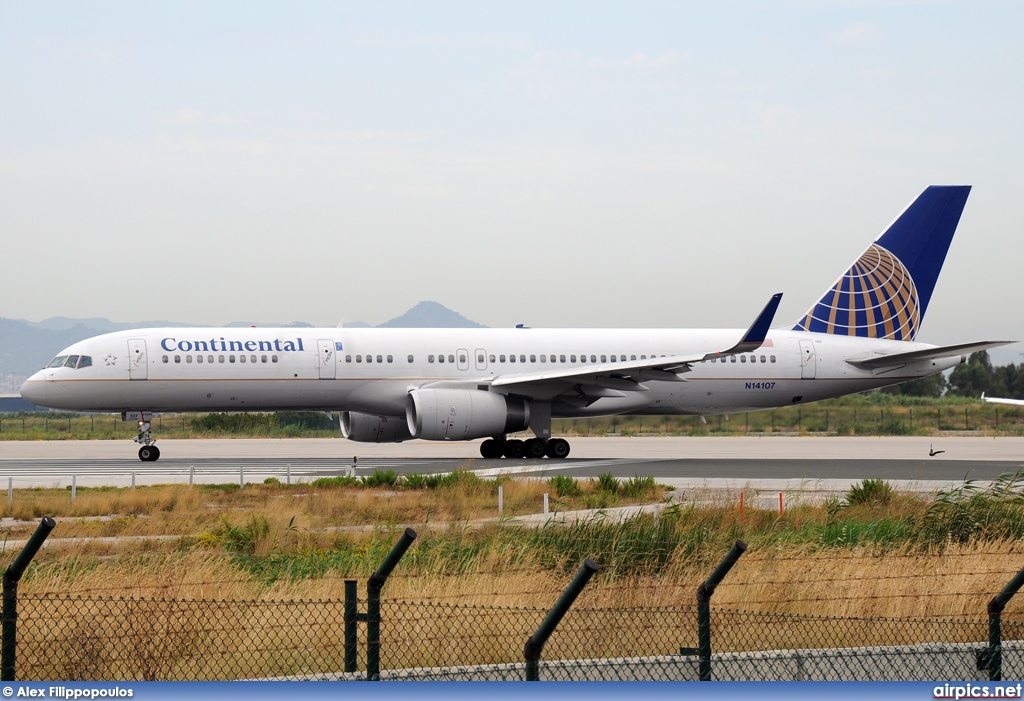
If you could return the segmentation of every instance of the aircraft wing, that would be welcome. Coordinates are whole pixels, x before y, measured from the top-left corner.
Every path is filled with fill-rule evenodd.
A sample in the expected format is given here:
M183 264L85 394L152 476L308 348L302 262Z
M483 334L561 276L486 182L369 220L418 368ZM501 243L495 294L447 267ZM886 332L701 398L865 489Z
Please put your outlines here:
M847 359L847 362L858 367L867 368L890 367L919 361L967 354L996 347L1012 344L1017 341L985 341L936 347L919 350L883 355L872 355L859 358Z
M1024 400L1020 399L1005 398L987 397L982 392L981 398L984 403L995 403L1013 405L1024 406Z
M644 391L648 389L640 383L647 381L666 381L683 382L688 381L679 375L690 371L692 364L713 358L755 351L763 344L783 293L773 295L748 330L736 344L724 351L711 351L692 356L676 356L652 357L644 360L584 365L570 368L532 373L499 376L491 382L491 386L518 387L526 385L559 382L572 384L582 382L611 390Z

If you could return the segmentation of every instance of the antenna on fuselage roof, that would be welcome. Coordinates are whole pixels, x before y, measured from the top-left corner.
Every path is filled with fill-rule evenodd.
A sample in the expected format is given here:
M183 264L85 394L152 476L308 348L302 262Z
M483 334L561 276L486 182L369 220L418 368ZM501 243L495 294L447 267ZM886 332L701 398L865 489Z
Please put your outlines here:
M519 329L526 329L531 328L522 323L518 324L516 324L514 328Z

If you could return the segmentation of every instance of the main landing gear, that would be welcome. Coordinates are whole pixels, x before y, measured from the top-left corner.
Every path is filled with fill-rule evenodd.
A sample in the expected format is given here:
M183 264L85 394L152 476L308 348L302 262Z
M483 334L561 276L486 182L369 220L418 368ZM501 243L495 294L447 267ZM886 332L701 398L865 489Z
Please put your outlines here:
M148 462L159 460L160 455L160 450L155 445L155 440L152 438L149 421L139 421L139 432L134 441L141 444L138 454L141 461Z
M538 459L546 456L555 459L562 459L568 457L570 450L570 446L567 440L556 438L546 440L534 438L523 441L517 439L505 440L503 436L484 440L480 447L480 451L483 458L492 459L503 457L510 458L529 458Z

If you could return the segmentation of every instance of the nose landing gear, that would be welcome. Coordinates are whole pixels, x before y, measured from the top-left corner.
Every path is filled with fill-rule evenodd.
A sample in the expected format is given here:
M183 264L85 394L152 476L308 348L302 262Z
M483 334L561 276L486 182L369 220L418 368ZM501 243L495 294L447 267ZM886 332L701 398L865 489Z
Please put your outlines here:
M159 459L160 451L155 445L155 441L152 437L151 432L151 423L147 420L140 420L138 425L139 429L138 435L134 438L134 442L140 443L142 447L138 450L139 460L146 462L155 461Z

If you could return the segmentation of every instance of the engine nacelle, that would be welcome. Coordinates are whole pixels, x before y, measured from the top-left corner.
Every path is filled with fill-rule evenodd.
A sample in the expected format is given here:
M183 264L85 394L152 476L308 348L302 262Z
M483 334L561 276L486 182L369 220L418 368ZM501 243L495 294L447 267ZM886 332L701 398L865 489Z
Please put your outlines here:
M343 438L358 442L368 442L383 443L400 442L413 438L409 432L407 421L401 417L389 416L381 416L356 412L342 412L340 421Z
M409 432L416 438L428 440L465 440L502 435L527 429L529 422L529 405L525 400L492 392L473 390L440 388L412 390L408 396L406 412Z

